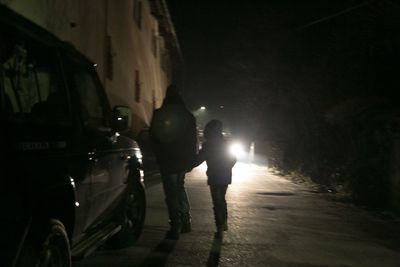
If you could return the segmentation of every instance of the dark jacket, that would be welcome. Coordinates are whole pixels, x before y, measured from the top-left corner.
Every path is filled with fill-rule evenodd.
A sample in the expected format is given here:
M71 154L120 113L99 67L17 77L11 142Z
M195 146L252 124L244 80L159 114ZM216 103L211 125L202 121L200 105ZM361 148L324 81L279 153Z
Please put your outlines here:
M208 185L221 184L231 184L232 178L232 169L236 162L236 157L229 153L228 144L222 136L205 141L202 146L201 150L200 150L196 160L196 165L198 165L204 161L206 161L207 165L207 173L208 179L207 181Z
M150 137L152 145L152 148L156 156L161 172L168 173L175 173L187 171L191 166L197 152L197 145L196 122L194 117L186 108L182 101L174 98L167 95L162 107L154 112L150 128Z

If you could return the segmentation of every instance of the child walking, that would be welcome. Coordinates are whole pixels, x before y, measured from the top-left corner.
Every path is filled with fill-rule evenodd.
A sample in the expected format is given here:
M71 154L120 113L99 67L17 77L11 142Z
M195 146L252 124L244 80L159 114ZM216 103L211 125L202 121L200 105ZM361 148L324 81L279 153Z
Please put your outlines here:
M232 169L237 159L229 153L227 143L224 138L222 132L223 127L221 121L217 120L212 120L204 127L204 137L206 141L203 143L196 160L196 166L200 164L205 160L207 164L207 182L210 188L213 206L216 228L215 238L221 239L224 231L228 231L228 226L227 222L228 214L227 205L225 197L228 186L231 182L232 178Z

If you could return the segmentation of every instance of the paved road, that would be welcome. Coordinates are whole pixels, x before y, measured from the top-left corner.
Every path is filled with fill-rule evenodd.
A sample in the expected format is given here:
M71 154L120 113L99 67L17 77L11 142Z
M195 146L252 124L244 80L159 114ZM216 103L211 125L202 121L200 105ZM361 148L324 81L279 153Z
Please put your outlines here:
M225 235L222 242L213 239L214 227L209 189L206 185L203 165L192 171L188 176L186 183L192 206L193 232L182 235L178 242L162 240L168 227L166 210L163 199L162 187L159 183L147 189L148 199L148 213L144 233L136 245L130 248L112 251L102 250L98 251L79 263L75 263L74 267L92 266L101 267L168 266L236 266L309 267L400 267L400 222L386 216L371 213L339 201L327 194L317 193L307 185L298 185L270 172L264 167L240 163L234 168L233 184L229 187L227 196L229 213L229 230Z

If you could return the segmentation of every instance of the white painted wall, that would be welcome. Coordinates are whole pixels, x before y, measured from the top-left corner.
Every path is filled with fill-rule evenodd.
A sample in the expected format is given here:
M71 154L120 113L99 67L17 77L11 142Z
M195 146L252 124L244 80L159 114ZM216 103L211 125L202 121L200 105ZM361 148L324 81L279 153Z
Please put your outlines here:
M149 0L142 0L143 11L142 16L143 20L141 30L133 19L133 0L53 0L0 0L0 2L39 25L45 28L63 40L70 41L80 51L97 64L97 70L100 78L104 85L112 105L129 105L133 111L133 130L136 134L144 127L149 125L153 110L153 99L157 108L161 105L170 76L161 67L161 55L167 53L163 46L165 41L158 34L158 21L151 15ZM108 79L106 75L106 41L107 35L111 36L113 71L113 79ZM140 72L140 81L141 89L140 102L135 101L135 70ZM159 45L159 50L156 57L152 51L152 36L155 31Z

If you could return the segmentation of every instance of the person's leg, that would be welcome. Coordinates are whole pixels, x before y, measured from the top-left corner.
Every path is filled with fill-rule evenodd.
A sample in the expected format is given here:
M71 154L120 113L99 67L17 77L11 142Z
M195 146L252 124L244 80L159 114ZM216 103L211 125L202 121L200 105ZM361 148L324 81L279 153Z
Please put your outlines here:
M224 221L223 226L224 231L227 231L228 229L228 225L227 221L228 217L228 212L226 198L226 194L228 186L229 185L221 185L221 196L222 200L223 220Z
M213 205L215 221L216 228L217 230L216 237L221 237L223 229L224 221L224 216L223 199L221 187L220 185L210 185L210 189Z
M177 184L178 191L178 198L180 210L180 216L182 224L182 232L190 232L191 230L191 222L190 209L190 205L188 197L184 185L185 174L184 172L178 175L178 186Z
M167 238L178 239L181 227L181 221L179 212L180 208L178 197L178 176L175 174L168 174L162 173L161 177L162 177L163 186L165 195L165 199L168 211L170 227L170 229L167 234Z

